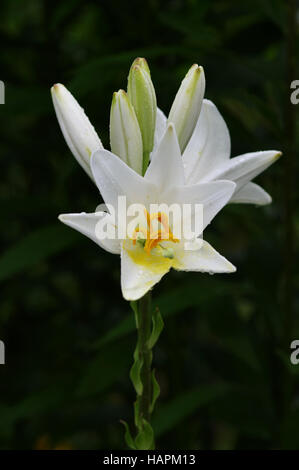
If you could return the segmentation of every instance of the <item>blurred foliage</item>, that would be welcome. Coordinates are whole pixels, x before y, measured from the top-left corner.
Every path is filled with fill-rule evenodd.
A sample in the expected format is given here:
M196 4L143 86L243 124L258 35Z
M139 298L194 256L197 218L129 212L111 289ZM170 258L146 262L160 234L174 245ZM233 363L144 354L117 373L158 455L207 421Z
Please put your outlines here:
M0 7L1 77L6 86L6 104L0 106L1 160L0 205L2 214L0 270L1 292L0 337L6 344L6 366L0 366L0 447L9 449L56 448L92 449L124 448L120 417L132 423L134 391L128 377L136 338L130 306L121 298L119 279L119 258L103 251L90 241L58 223L57 214L93 210L100 201L97 190L70 154L58 127L50 99L49 88L54 82L62 82L74 93L94 124L104 144L108 146L108 119L112 92L125 86L130 63L137 56L145 56L149 61L160 107L167 113L181 80L189 66L196 61L204 66L207 80L206 96L216 102L227 122L232 136L232 155L263 149L277 148L286 153L282 159L257 179L274 198L271 206L259 208L243 205L229 205L220 213L206 233L206 238L239 268L236 274L211 276L201 274L172 272L154 290L154 299L164 316L165 328L155 352L154 363L162 392L154 416L158 448L188 449L299 448L299 374L289 363L290 350L286 338L285 305L299 307L285 283L298 287L298 270L284 276L285 246L289 244L287 226L293 219L298 232L298 214L290 213L285 221L285 194L294 191L284 178L289 146L286 125L290 87L287 77L288 2L280 0L253 0L247 3L228 0L157 0L122 2L118 0L71 0L54 3L49 0L3 0ZM289 333L292 339L299 338L299 322L296 316Z

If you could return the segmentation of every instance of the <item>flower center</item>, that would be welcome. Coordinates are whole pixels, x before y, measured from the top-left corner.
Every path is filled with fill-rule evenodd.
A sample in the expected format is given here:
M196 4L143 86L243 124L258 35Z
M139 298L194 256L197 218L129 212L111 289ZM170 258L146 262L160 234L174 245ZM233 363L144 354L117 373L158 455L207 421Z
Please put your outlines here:
M145 209L145 213L147 224L146 228L137 225L134 231L132 239L133 239L133 245L136 245L136 242L140 243L143 247L147 254L150 255L152 249L159 247L163 256L167 258L173 258L173 252L172 248L166 248L161 245L161 242L169 241L174 243L178 243L180 241L174 237L171 230L169 226L169 222L168 217L165 213L159 212L151 214ZM155 220L157 227L152 226Z

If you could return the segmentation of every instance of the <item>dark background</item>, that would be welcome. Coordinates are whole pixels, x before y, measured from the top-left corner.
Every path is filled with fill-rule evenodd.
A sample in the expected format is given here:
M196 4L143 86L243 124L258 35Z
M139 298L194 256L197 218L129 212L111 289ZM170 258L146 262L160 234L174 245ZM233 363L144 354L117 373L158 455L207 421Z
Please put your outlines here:
M272 205L258 208L248 205L228 205L217 217L206 233L207 240L238 267L236 275L211 275L172 272L153 290L155 302L159 305L166 324L153 358L162 392L153 419L158 448L187 449L299 448L299 366L290 366L290 340L299 339L299 323L296 308L295 290L298 285L298 263L295 259L295 230L299 222L295 215L296 163L299 106L290 105L290 82L299 78L296 67L296 7L294 1L256 0L242 2L230 0L98 1L2 0L0 10L0 77L6 85L6 104L0 106L0 181L1 233L0 279L1 283L0 338L6 343L6 366L0 366L0 447L4 449L63 448L84 449L125 448L120 417L132 424L134 392L128 376L136 339L129 305L121 297L119 278L119 258L103 251L90 241L56 221L59 213L93 211L100 200L97 190L68 150L57 123L50 97L50 87L56 82L64 83L81 103L107 148L110 103L113 91L125 87L129 66L136 56L146 57L150 65L160 108L168 112L177 89L188 68L195 62L204 66L207 80L206 97L215 101L228 124L232 139L232 155L258 150L279 149L285 155L256 180L274 197Z

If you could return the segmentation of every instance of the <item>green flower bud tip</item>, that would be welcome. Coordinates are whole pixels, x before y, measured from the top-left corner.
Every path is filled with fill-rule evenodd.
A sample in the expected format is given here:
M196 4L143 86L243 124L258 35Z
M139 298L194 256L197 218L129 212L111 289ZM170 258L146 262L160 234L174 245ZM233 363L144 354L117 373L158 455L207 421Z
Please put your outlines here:
M139 66L141 68L150 75L150 70L147 62L145 58L143 58L137 57L133 62L131 68L136 67L134 66Z

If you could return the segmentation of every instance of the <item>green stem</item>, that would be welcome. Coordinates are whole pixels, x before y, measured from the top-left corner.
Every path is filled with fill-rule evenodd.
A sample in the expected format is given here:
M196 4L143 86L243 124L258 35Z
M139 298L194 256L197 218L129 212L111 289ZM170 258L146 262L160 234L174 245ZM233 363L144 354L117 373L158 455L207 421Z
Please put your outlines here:
M150 411L152 396L152 376L151 374L152 352L148 345L148 341L151 334L151 323L152 319L151 310L151 293L147 293L144 297L140 299L138 307L138 326L137 326L139 350L139 355L140 359L143 363L140 376L141 376L141 381L143 385L142 393L139 397L139 408L138 406L139 419L144 419L150 423Z
M136 433L135 439L131 434L128 425L122 420L126 430L125 437L127 443L132 449L143 450L154 450L154 432L150 423L152 413L157 399L160 393L160 388L155 376L155 372L151 369L152 361L152 350L158 339L163 329L164 323L158 307L152 313L151 302L151 294L147 293L139 302L130 302L135 315L137 331L137 344L134 353L134 362L130 372L130 377L137 393L137 397L134 406Z

